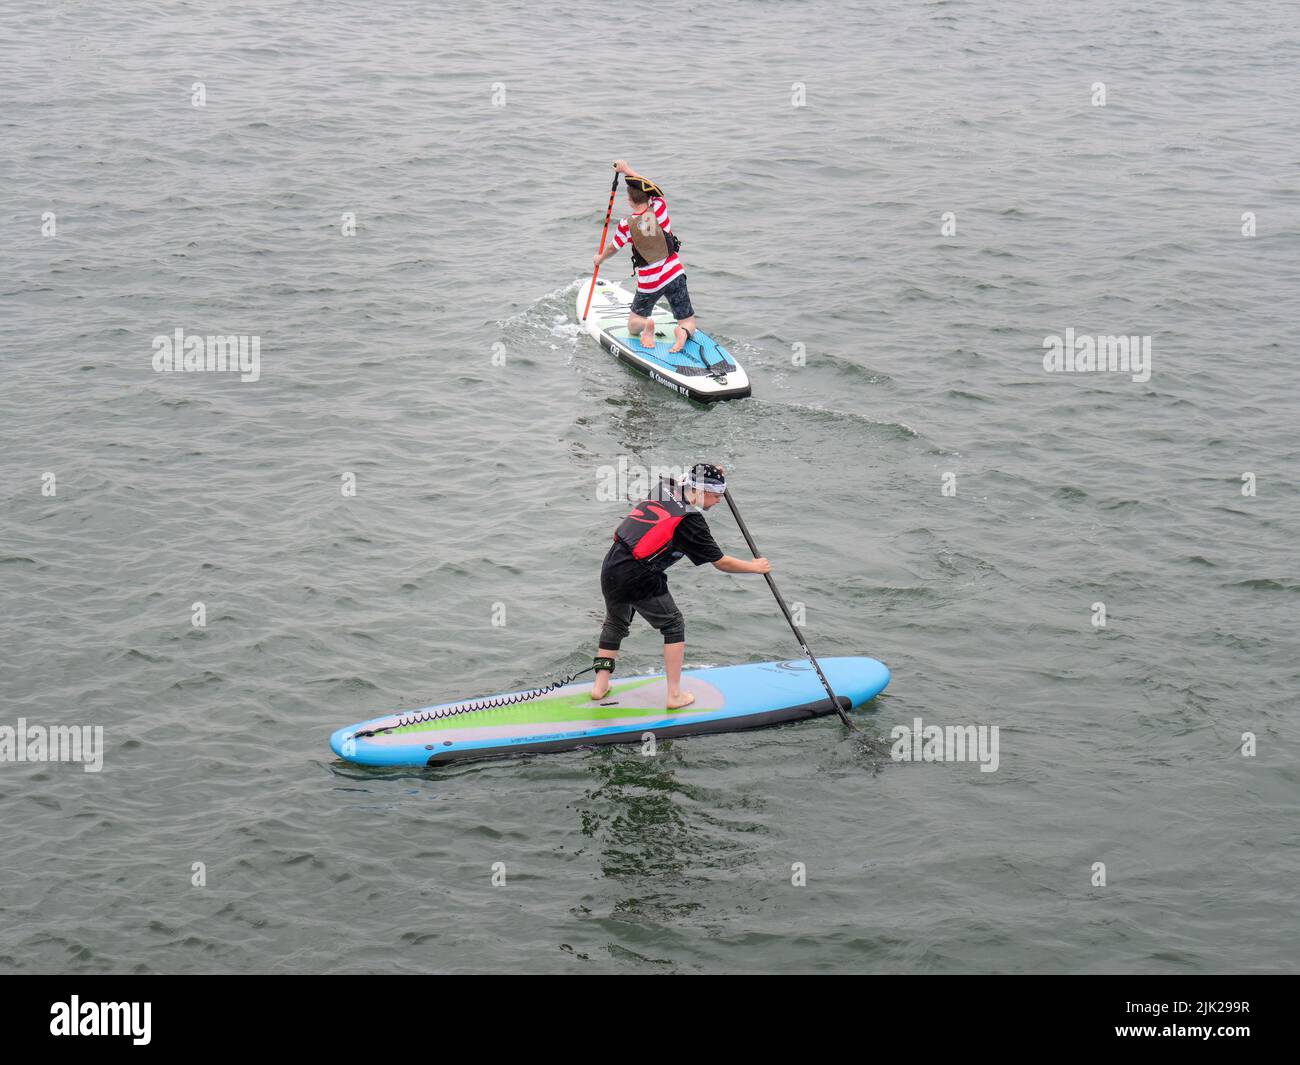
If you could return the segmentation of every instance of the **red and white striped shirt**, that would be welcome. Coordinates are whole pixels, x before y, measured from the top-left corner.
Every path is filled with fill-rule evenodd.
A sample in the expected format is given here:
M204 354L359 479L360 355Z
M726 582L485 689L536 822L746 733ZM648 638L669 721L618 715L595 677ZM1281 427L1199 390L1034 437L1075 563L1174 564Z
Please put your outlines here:
M682 273L684 269L676 253L671 253L665 258L637 269L639 292L655 292ZM659 227L666 233L672 233L671 223L665 202L662 198L652 196L646 209L652 210ZM629 218L622 218L614 233L615 248L620 249L630 241ZM644 211L631 215L632 220L639 217Z

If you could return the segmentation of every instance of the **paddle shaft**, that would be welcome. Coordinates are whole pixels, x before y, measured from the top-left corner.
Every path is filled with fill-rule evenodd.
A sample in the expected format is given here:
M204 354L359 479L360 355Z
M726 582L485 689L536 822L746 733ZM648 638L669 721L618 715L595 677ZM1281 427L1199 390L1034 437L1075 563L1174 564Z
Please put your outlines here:
M619 174L616 170L613 180L607 211L604 221L597 254L603 253L608 227L617 190ZM592 280L582 318L584 322L587 318L599 270L599 263L597 263L593 272Z
M811 663L842 721L850 730L859 731L848 717L814 656L810 650L786 603L778 589L770 573L766 573L765 579L784 615L803 652ZM724 491L724 497L747 544L754 557L761 557L758 549L734 502L729 489Z

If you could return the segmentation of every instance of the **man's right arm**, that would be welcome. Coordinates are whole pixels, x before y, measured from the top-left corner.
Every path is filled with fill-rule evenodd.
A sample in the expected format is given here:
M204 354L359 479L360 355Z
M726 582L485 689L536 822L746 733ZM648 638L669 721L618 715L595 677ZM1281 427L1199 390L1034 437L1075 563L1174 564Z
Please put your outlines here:
M731 573L767 573L771 566L765 558L745 560L724 554L714 540L703 513L689 513L675 531L673 543L675 548L684 552L696 566L708 562L721 571Z
M745 560L726 555L712 563L720 571L732 573L750 573L765 574L770 572L771 568L769 561L765 557L760 557L750 560Z
M593 265L598 267L611 257L617 254L628 241L626 230L626 219L622 219L615 228L612 240L603 250L593 255Z

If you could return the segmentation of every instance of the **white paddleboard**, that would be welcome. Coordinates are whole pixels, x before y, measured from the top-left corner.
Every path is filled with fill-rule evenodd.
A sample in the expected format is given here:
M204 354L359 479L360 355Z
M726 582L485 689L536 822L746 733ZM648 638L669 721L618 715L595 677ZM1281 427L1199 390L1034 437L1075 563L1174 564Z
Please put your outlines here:
M640 373L688 398L705 403L746 397L751 394L750 382L744 370L729 352L701 330L697 330L680 352L670 354L669 349L674 343L675 318L664 299L651 315L655 324L655 348L643 347L639 334L629 336L626 326L633 295L615 282L599 279L596 283L589 314L584 324L589 333L611 354ZM588 278L580 284L576 301L576 318L581 322L592 280Z

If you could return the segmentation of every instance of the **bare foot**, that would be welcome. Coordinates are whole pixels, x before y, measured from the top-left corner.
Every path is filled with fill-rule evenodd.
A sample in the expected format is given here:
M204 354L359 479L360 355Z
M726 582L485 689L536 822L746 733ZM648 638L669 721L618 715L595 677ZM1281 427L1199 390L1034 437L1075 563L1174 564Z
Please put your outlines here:
M679 691L675 693L670 693L666 703L668 710L677 709L689 705L695 701L695 696L691 693Z
M652 349L656 346L655 331L652 321L640 334L640 341L643 347L647 349Z
M591 701L598 701L604 698L610 691L609 685L607 682L602 686L599 682L593 686L591 693Z
M674 330L675 344L669 349L669 353L677 353L681 351L690 334L681 326L677 326Z

